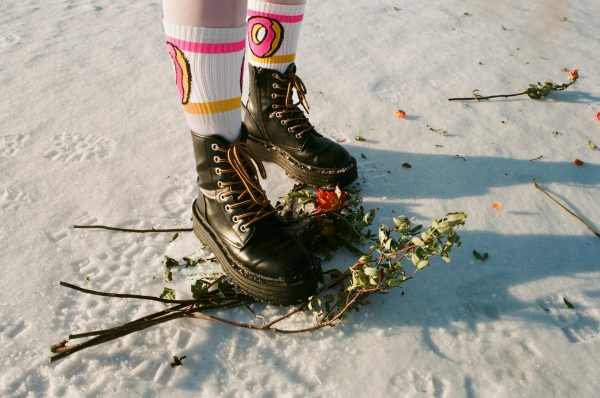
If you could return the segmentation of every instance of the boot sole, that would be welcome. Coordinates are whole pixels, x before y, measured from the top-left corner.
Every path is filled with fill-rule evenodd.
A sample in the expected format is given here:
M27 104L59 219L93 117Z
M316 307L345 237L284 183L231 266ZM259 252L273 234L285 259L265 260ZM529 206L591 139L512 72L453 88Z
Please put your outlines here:
M278 279L266 278L249 270L230 256L224 244L222 244L216 233L200 215L196 212L196 203L194 200L193 209L193 230L198 239L208 246L222 266L223 270L236 286L246 294L260 301L272 304L283 305L292 305L302 302L315 293L317 285L316 280L310 281L301 281L290 284Z
M353 157L348 165L342 168L335 169L329 168L319 168L305 164L296 160L288 153L276 146L268 143L260 141L248 134L248 144L256 151L260 158L264 161L275 163L283 169L288 176L301 182L316 187L328 187L332 188L338 186L342 188L347 186L357 179L358 175L356 161ZM253 124L252 128L257 131L260 131L256 123L247 111L244 105L241 105L245 115L244 122Z

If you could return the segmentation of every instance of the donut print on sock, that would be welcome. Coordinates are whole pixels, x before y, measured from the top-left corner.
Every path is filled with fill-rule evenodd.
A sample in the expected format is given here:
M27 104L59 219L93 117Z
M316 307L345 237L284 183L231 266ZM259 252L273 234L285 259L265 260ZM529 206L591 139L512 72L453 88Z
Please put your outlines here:
M253 16L247 20L248 32L248 39L249 47L253 54L260 58L267 58L272 56L279 48L283 42L284 34L284 28L277 20L262 16Z
M189 101L191 89L191 77L189 61L186 58L184 54L178 47L171 43L167 42L168 51L174 66L176 79L176 83L182 104L186 105Z

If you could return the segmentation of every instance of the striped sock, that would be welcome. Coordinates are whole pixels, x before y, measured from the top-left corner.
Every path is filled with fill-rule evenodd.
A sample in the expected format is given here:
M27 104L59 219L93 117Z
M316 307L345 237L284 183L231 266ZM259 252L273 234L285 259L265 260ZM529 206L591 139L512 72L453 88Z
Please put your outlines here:
M247 32L248 46L248 60L252 66L278 70L283 73L291 63L295 60L304 12L305 4L294 5L276 4L269 3L258 0L250 0L248 6Z
M245 40L245 26L229 28L214 28L183 26L164 21L164 27L168 51L174 66L177 87L187 122L191 130L200 135L219 135L233 142L239 137L241 129L241 72L244 58Z

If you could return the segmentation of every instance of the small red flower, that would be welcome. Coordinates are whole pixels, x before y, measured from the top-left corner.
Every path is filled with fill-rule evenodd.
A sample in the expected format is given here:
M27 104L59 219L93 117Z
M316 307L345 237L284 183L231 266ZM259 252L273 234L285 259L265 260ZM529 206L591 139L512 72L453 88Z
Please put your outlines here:
M578 160L577 158L573 160L573 164L574 164L578 166L583 166L584 164L584 162L579 159Z
M598 111L596 115L598 121L600 121L600 111Z
M569 73L569 80L572 81L576 81L579 77L578 70L576 69L571 69Z
M342 191L337 187L335 192L324 190L318 187L317 192L317 198L316 198L318 205L315 209L318 212L329 212L337 210L341 206L343 205L347 197L347 193Z

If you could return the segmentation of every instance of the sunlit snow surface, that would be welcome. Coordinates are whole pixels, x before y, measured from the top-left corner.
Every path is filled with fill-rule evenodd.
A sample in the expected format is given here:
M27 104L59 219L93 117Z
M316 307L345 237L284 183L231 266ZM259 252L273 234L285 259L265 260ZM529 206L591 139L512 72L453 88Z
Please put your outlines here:
M453 210L467 211L469 223L461 232L464 243L449 266L436 263L407 284L404 291L376 297L336 327L301 336L270 335L191 320L170 323L85 351L49 366L49 346L74 332L109 327L163 308L158 304L87 296L58 286L60 279L98 290L158 295L165 285L161 257L208 256L191 233L170 242L172 235L135 235L71 229L72 224L97 223L141 228L189 225L195 180L191 141L179 105L162 33L160 1L118 2L104 0L0 1L0 296L0 395L4 397L46 396L243 397L593 397L600 388L600 241L533 186L533 178L600 230L600 153L586 146L590 140L600 145L600 123L595 116L600 107L600 4L597 0L549 1L407 1L401 0L309 1L298 58L299 74L308 86L312 121L324 135L341 141L359 161L359 177L366 208L378 208L377 225L397 213L416 217L422 224ZM469 96L474 88L487 95L517 92L540 80L568 81L563 68L579 68L581 77L576 85L541 102L523 98L475 103L449 103L447 97ZM273 199L293 186L280 170L269 164L265 185ZM198 273L219 270L216 266L175 275L177 292L183 297ZM353 261L349 253L339 253L326 267L345 267ZM245 309L227 313L236 320L261 322ZM282 312L280 308L257 305L254 309L267 318ZM173 355L187 355L183 366L173 369L169 365ZM472 250L490 253L486 262L475 260ZM393 117L398 108L408 112L406 121ZM307 317L292 321L291 328L312 321ZM583 168L571 164L574 157L585 161ZM448 131L444 137L429 127ZM564 297L576 307L567 309Z

